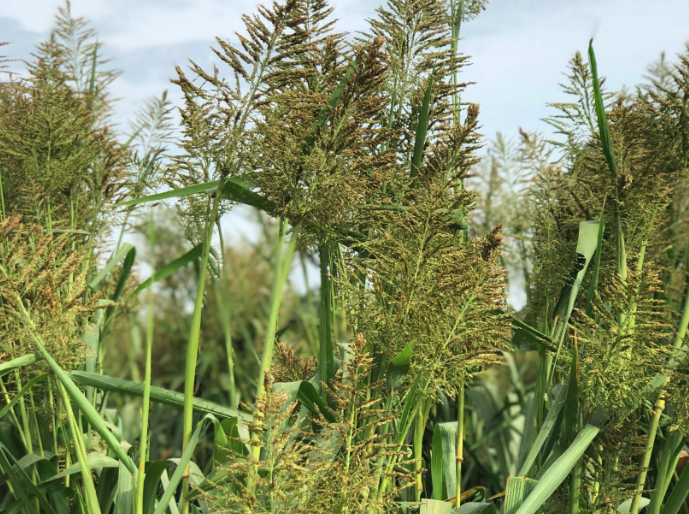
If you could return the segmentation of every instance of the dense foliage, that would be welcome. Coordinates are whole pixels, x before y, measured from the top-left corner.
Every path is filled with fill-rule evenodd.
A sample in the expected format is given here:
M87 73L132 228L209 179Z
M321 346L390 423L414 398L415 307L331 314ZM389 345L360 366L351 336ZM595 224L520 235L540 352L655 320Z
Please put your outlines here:
M634 93L604 91L592 47L570 61L564 90L572 102L553 104L556 142L522 130L518 144L499 134L482 155L479 106L461 102L467 57L460 53L460 28L486 8L485 2L466 0L388 0L362 35L339 34L326 0L286 0L243 17L245 29L234 42L218 39L214 52L221 65L208 71L193 62L173 81L182 98L180 140L174 141L173 113L166 94L145 104L126 135L108 127L113 105L106 88L118 74L107 69L94 33L65 6L48 41L38 46L23 78L4 77L0 90L0 513L92 514L283 513L640 513L689 513L686 439L689 435L689 362L684 341L689 323L688 165L689 49L674 66L661 59ZM240 243L226 220L250 211L257 235L255 243ZM522 290L528 302L519 313L508 308L506 295ZM308 283L316 267L321 275L316 289ZM296 283L296 260L305 284Z

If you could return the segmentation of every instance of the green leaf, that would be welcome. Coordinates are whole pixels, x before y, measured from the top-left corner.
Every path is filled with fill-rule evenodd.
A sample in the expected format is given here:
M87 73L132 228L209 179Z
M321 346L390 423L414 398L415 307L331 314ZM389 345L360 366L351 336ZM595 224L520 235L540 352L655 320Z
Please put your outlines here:
M173 261L157 269L153 274L153 275L143 282L133 291L132 296L135 296L155 282L166 279L178 270L201 256L203 245L204 244L200 243L187 252Z
M187 196L195 194L208 193L216 189L219 185L219 181L212 181L204 183L198 184L190 186L143 197L137 198L116 204L115 207L134 205L159 201L167 199Z
M89 469L94 470L105 468L117 468L121 465L118 461L102 453L94 452L87 454L87 463ZM81 472L81 463L75 463L63 471L51 477L47 480L44 483L63 478L70 475ZM131 474L128 471L127 474Z
M433 432L431 461L431 470L433 498L437 500L445 500L443 489L443 457L442 438L438 424L436 424Z
M143 396L144 386L127 380L99 374L79 371L73 371L69 374L75 382L83 386L92 386L107 391ZM220 418L238 417L248 422L253 421L253 417L249 414L245 413L199 398L194 398L193 402L194 410L208 414L212 414ZM183 408L184 394L151 385L151 401Z
M319 322L319 355L320 381L326 385L335 375L335 370L332 339L332 330L331 326L332 318L332 299L333 289L331 271L331 248L330 244L326 243L319 246L319 262L321 282L320 287Z
M593 303L597 289L600 271L600 266L601 260L603 239L605 230L605 220L604 216L605 202L604 202L599 221L599 225L594 264L586 302L586 312L587 316L591 316L593 311Z
M257 208L269 213L274 213L277 207L274 202L268 200L248 187L245 182L237 178L227 178L223 187L222 197L228 200L247 205Z
M446 502L430 499L422 499L421 504L420 510L420 514L451 514L453 508L453 504Z
M556 398L552 404L537 436L517 474L522 477L528 475L531 468L544 444L553 431L559 414L562 409L566 399L567 388L562 386Z
M152 513L155 506L159 484L163 473L169 464L169 460L160 460L162 461L147 462L145 470L144 490L143 501L143 514L148 514Z
M309 148L313 147L318 130L324 128L329 117L330 113L341 97L343 93L347 83L358 68L359 64L359 59L355 58L348 68L343 77L329 98L326 104L320 112L317 119L312 126L313 135L308 137L306 143Z
M403 385L409 370L410 363L413 353L413 341L405 346L405 348L393 358L388 367L386 379L387 387L389 391L400 388Z
M35 363L38 359L38 356L31 354L27 354L9 361L10 362L0 363L0 377L1 377L15 369Z
M591 38L588 52L593 84L595 108L598 122L601 141L606 160L612 173L617 178L618 172L616 165L612 146L604 103L598 75L597 63L593 46L593 40Z
M56 514L50 503L22 467L18 466L11 467L9 458L17 464L17 462L7 448L0 442L0 467L8 472L10 482L14 490L15 494L19 496L19 500L24 506L26 512L35 512L35 507L29 499L36 498L47 514ZM12 470L16 470L16 475ZM32 496L27 496L28 492Z
M663 510L662 509L663 514L678 514L685 500L689 494L689 466L685 466L667 501Z
M572 313L577 296L589 264L595 252L598 243L599 221L594 220L590 221L581 221L579 225L579 232L576 250L577 256L577 262L572 273L572 282L562 289L561 298L556 309L556 313L560 314L562 320L561 325L566 326Z
M273 386L273 391L280 391L285 392L291 401L286 402L286 406L296 400L298 401L311 412L315 414L321 413L329 422L334 423L336 420L332 413L328 408L325 402L318 393L313 384L308 381L296 381L287 383L275 383Z
M108 428L98 412L79 389L69 376L57 363L46 349L38 337L32 332L34 342L38 347L55 375L64 387L67 393L82 413L92 428L101 436L108 446L116 455L119 460L125 464L132 473L136 473L136 467L118 441Z
M628 499L623 502L617 506L617 511L622 514L629 514L633 500L634 499ZM649 498L642 497L640 501L639 510L645 508L650 502Z
M134 249L133 244L125 243L108 261L103 269L93 278L89 284L90 288L95 291L98 286L117 265L122 259L126 258L131 250Z
M555 352L557 349L551 338L537 330L520 320L513 317L512 320L512 336L511 341L515 348L522 350L526 350L533 345L544 347L548 350Z
M115 507L114 514L132 514L134 510L134 496L135 492L134 477L132 473L129 473L125 466L121 463L119 463L118 486L115 502Z
M154 513L155 514L164 514L175 492L177 487L180 483L186 467L190 462L201 435L202 430L206 427L209 422L217 423L217 419L211 415L206 415L198 424L190 439L186 449L179 460L175 471L169 481Z
M444 499L456 497L456 474L457 470L456 461L456 448L458 425L458 421L435 424L440 434L442 447L443 461L443 479L445 487L446 495Z
M538 483L538 481L527 477L509 477L507 481L505 500L503 508L503 514L515 514L534 489Z
M216 428L214 450L214 461L221 464L227 463L228 457L232 458L232 454L246 455L248 452L244 444L239 439L240 437L237 418L229 418L221 421Z
M662 445L660 449L660 464L657 470L657 477L655 481L655 489L651 495L651 502L646 514L659 514L661 510L661 506L670 485L682 451L685 444L685 438L679 430L668 433L664 440L661 440Z
M454 509L452 514L498 514L497 509L493 503L487 502L471 502L460 505L459 509Z
M429 115L433 84L434 84L434 75L431 75L429 79L428 84L423 99L415 136L415 144L412 159L410 175L412 178L417 176L421 165L424 152L429 121Z
M576 464L581 458L590 444L599 432L608 417L606 413L599 412L594 415L591 422L582 429L575 440L549 468L547 473L539 479L537 484L515 514L536 514L541 507L565 479Z
M401 444L406 437L406 433L404 433L404 429L407 425L412 408L416 400L416 392L418 388L420 380L420 375L417 376L409 390L406 396L398 426L400 427L396 440L396 444Z
M2 418L6 413L10 411L15 404L39 381L47 377L47 375L43 374L35 377L25 384L22 388L4 408L0 409L0 418Z

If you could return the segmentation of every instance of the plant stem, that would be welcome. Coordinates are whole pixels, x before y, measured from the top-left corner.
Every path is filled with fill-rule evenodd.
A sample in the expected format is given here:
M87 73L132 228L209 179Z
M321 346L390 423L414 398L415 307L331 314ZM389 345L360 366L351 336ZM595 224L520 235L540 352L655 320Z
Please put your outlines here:
M421 469L422 469L422 454L423 438L426 420L423 412L420 409L417 413L414 425L413 442L413 451L416 486L414 493L416 502L420 502L423 488Z
M686 335L689 324L689 286L685 289L687 289L683 305L681 318L675 338L673 342L674 349L679 349L682 345L684 338Z
M278 222L279 228L279 232L276 244L276 257L275 270L271 295L271 308L267 325L264 343L256 397L260 398L265 389L265 375L269 371L272 360L272 355L275 342L275 334L282 297L283 291L291 265L299 233L299 227L294 227L287 251L283 257L283 244L285 239L287 222L279 218Z
M193 314L187 351L184 388L184 405L183 452L187 449L193 430L193 404L196 368L199 347L201 320L208 263L214 225L224 184L224 179L220 179L211 210L208 216L204 234L202 258L199 273L195 306ZM189 505L187 497L189 487L189 477L190 467L188 463L183 473L182 490L182 514L189 514Z
M647 474L647 469L650 463L660 418L665 407L664 393L661 392L655 404L653 411L653 415L649 429L648 438L646 447L641 464L642 470L639 474L637 480L637 491L632 502L630 510L630 514L638 514L641 498L645 483Z
M239 399L236 390L234 363L234 355L232 339L231 312L231 306L229 297L229 282L227 278L227 267L224 240L219 220L216 220L220 242L222 268L219 279L214 281L215 294L218 305L224 336L228 364L229 386L229 401L231 409L237 409L239 404Z
M465 429L464 425L465 403L465 385L462 381L458 395L458 414L457 418L458 422L456 449L456 489L455 508L459 509L461 501L462 466L463 462L464 433Z
M137 487L136 510L137 514L143 514L144 481L145 477L145 467L147 459L147 451L150 404L151 374L152 347L154 332L154 299L153 288L149 288L148 295L146 339L145 373L143 399L142 400L142 421L140 441L140 450L137 483ZM155 238L153 218L151 214L149 233L149 241L152 251L155 244ZM151 273L155 272L154 266L151 266Z
M332 304L331 289L332 285L331 278L329 271L330 261L330 248L328 243L324 243L319 249L320 267L320 276L321 280L320 289L320 312L319 335L319 353L320 379L322 383L326 384L334 375L333 357L331 323L332 319Z

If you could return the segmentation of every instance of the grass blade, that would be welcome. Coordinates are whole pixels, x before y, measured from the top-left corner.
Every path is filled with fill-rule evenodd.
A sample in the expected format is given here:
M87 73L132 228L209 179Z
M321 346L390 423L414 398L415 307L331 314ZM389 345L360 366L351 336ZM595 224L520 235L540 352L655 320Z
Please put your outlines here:
M522 476L528 475L530 470L534 463L540 451L555 427L557 418L565 403L568 388L562 387L552 405L534 442L517 474L517 475Z
M139 396L143 396L144 389L143 385L127 380L100 374L77 371L72 371L69 376L80 386L92 386L105 391L115 392ZM194 398L193 406L195 411L213 415L219 418L240 418L248 422L253 421L253 417L249 414L232 409L201 398ZM177 407L182 407L184 403L184 394L155 386L151 386L150 397L153 402L165 404Z
M587 424L580 432L572 444L549 468L547 474L539 479L538 483L515 514L536 514L541 507L567 477L575 465L579 461L590 444L600 431L608 415L601 413L597 413L591 423Z
M126 258L130 251L134 249L133 245L125 243L115 254L112 258L110 258L103 269L96 275L89 284L89 286L92 290L96 290L98 286L117 265L122 259Z
M38 361L38 357L34 354L28 354L16 358L8 362L0 364L0 377L1 377L13 370L18 368L32 364Z
M685 466L667 501L663 510L662 509L663 514L678 514L685 500L689 494L689 466Z
M187 466L191 461L194 451L199 441L202 431L209 422L217 423L217 419L210 415L208 415L200 421L189 440L187 446L178 463L174 473L166 487L164 493L159 502L154 514L164 514L178 486L182 480L183 475Z
M431 75L424 95L416 131L414 149L412 159L410 174L411 177L416 177L421 166L426 140L427 133L429 122L429 115L432 90L434 82L434 75Z
M503 508L503 514L515 514L517 510L524 502L537 485L539 481L526 477L509 477L507 483L505 501Z
M203 244L200 243L187 252L173 261L159 268L147 279L136 288L131 295L135 296L142 291L154 283L167 278L181 268L199 258L202 254Z

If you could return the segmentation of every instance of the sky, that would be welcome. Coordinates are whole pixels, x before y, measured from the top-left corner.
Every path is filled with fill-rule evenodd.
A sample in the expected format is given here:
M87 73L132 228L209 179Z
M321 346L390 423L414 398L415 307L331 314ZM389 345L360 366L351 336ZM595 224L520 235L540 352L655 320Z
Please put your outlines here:
M550 133L549 126L541 120L553 112L546 104L566 100L559 85L569 60L577 50L585 54L590 37L594 39L600 74L605 77L610 90L633 86L642 80L648 66L664 52L672 62L689 41L689 0L492 0L480 16L462 27L461 51L470 57L471 65L463 70L461 80L473 83L463 95L463 100L480 104L482 132L490 139L499 131L513 138L520 128ZM123 72L111 86L111 94L119 99L115 120L122 129L146 100L168 90L173 101L179 104L180 96L169 80L175 75L175 66L185 66L191 58L208 70L216 59L210 49L216 36L233 41L235 31L242 30L241 13L253 13L258 2L243 0L72 0L72 15L85 17L97 31L105 56L111 59L111 66ZM34 46L47 37L61 0L0 0L0 41L11 42L1 52L15 59L28 59ZM338 20L338 30L352 33L366 29L366 19L374 16L382 0L331 0ZM250 239L250 226L237 222L232 227ZM11 66L20 71L21 62Z
M657 0L653 3L639 0L491 0L485 12L462 28L461 51L470 56L472 64L463 71L463 80L477 83L468 88L463 99L481 104L483 133L490 138L499 130L508 136L517 134L519 128L548 132L548 126L540 120L551 112L546 103L564 100L559 85L568 61L577 50L585 52L590 38L594 37L601 75L606 76L610 87L632 86L642 80L646 67L664 51L672 61L689 40L689 0ZM232 39L235 31L242 29L240 14L253 12L258 2L243 0L72 0L72 12L89 20L97 31L105 54L122 74L112 86L113 95L121 99L116 120L123 124L147 99L168 89L173 100L180 98L170 81L174 74L174 66L185 66L188 58L209 67L214 59L210 48L216 36ZM2 52L19 59L28 58L34 45L48 35L60 0L5 0L0 5L0 40L13 43ZM366 19L372 17L382 0L333 0L339 29L350 33L366 28Z

